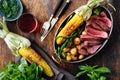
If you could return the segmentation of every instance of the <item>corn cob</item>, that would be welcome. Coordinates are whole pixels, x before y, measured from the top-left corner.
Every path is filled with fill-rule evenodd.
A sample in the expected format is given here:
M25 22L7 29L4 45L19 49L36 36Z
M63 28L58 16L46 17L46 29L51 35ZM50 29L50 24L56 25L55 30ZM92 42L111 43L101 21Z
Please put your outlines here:
M57 37L61 36L67 37L69 35L81 25L82 25L83 21L83 17L78 15L79 14L75 14L73 17L65 26L59 33L57 36ZM58 45L62 43L64 39L61 37L59 38L57 38L56 41L56 42Z
M75 11L75 14L71 19L63 28L58 34L57 36L56 43L59 45L63 42L64 38L62 37L67 37L69 35L74 31L80 26L81 26L83 22L89 19L92 13L92 9L97 6L100 5L98 4L104 0L89 0L87 4L82 6Z
M45 60L40 56L30 47L26 48L20 48L19 50L19 54L22 55L26 60L27 58L27 61L31 63L34 62L41 66L42 67L44 72L47 76L52 77L54 75L52 70Z
M44 73L50 77L52 77L54 75L52 69L51 68L44 59L40 56L30 47L31 43L28 39L12 32L9 32L9 31L6 24L5 20L4 16L2 20L0 20L0 38L2 38L6 43L8 47L15 56L19 56L20 54L22 56L26 59L31 63L32 62L34 62L41 66L43 69Z

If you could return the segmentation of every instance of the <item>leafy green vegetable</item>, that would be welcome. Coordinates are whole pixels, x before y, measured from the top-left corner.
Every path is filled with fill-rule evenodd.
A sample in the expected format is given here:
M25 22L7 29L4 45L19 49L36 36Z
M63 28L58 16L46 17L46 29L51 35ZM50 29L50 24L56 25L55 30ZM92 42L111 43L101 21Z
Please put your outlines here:
M0 74L0 80L46 80L46 79L42 77L42 75L43 69L39 66L38 66L34 63L33 62L30 66L24 58L23 59L22 57L21 62L20 64L14 64L10 62L8 64L5 68L3 68L2 72Z
M0 11L3 15L4 14L5 17L10 18L14 18L16 15L17 17L17 15L19 8L18 4L16 0L4 0L0 1Z
M102 10L100 7L98 7L94 9L93 12L94 15L100 15L100 14Z
M8 8L8 4L6 0L3 0L3 4L2 5L3 9L7 9Z
M76 74L76 78L82 75L86 75L92 80L106 80L108 79L104 76L103 75L103 74L112 72L106 67L90 66L86 65L81 65L80 67L79 65L79 69L82 70Z

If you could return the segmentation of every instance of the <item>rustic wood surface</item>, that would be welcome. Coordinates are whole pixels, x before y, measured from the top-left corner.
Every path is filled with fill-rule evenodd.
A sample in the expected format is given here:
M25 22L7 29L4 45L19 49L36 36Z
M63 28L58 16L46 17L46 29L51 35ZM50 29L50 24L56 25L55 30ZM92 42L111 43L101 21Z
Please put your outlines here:
M77 70L78 65L84 64L93 65L106 66L110 68L111 70L111 74L107 75L108 76L108 80L120 80L120 14L120 5L119 7L120 1L118 0L114 0L116 1L112 1L112 4L116 7L117 11L113 14L114 24L114 26L112 34L108 42L102 50L96 55L92 58L84 62L76 64L72 64L66 63L67 64L62 63L59 65L57 66L60 66L64 68L65 70L69 71L73 75L78 72L78 68ZM33 34L29 34L23 33L18 29L16 25L16 21L12 22L7 22L9 30L16 33L26 37L35 41L47 52L50 56L53 55L54 51L53 50L53 37L55 34L56 30L67 15L71 12L76 9L80 6L87 3L88 0L71 0L71 2L69 6L62 16L61 16L59 20L52 31L50 33L42 43L40 40L40 36L39 32ZM24 9L23 13L28 12L32 13L38 20L41 24L48 20L53 11L58 0L21 0L24 7ZM3 40L1 38L0 41L0 71L8 62L9 61L14 61L15 58L14 57ZM83 80L85 80L84 78Z

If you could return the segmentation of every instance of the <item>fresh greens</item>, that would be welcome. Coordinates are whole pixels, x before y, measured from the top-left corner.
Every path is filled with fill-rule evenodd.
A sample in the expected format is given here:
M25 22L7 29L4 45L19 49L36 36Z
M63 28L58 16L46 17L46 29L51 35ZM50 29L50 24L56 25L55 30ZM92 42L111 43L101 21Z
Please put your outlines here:
M79 69L82 70L76 74L76 77L78 77L82 75L86 75L92 80L107 80L107 79L103 74L107 73L111 73L111 71L106 67L90 66L88 65L81 65L80 67L79 65Z
M21 62L20 64L14 64L10 62L8 64L5 68L3 68L2 72L0 74L0 80L46 80L46 79L42 77L42 75L43 69L39 66L38 66L34 63L33 63L29 65L25 59L23 58L22 57Z
M10 18L15 18L17 15L17 11L18 13L19 7L17 1L18 0L1 0L0 3L0 13L1 11L3 15L4 14L5 17Z
M99 16L102 10L100 7L98 7L94 9L93 12L94 15L98 15Z

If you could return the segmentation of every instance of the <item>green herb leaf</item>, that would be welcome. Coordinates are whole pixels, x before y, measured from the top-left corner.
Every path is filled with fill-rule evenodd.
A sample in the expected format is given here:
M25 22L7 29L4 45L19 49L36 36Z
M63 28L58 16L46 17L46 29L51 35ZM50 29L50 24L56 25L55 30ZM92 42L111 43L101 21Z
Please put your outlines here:
M101 73L111 73L110 69L109 69L106 67L102 67L95 69L96 72Z
M3 0L2 5L3 9L8 9L8 4L6 0Z
M88 77L92 80L96 80L96 77L92 74L87 74Z
M75 77L77 78L78 77L87 73L87 71L82 71L78 73L77 73Z
M79 68L81 71L77 73L75 77L80 77L82 75L86 75L92 80L106 80L106 78L107 77L103 76L103 74L112 72L110 71L111 70L106 67L90 66L88 65L80 65Z
M79 69L82 70L92 70L96 68L98 66L94 66L92 67L88 65L83 65L79 66Z
M98 7L94 9L93 12L94 15L100 15L100 14L102 10L100 7Z
M107 80L107 78L105 76L101 76L99 80Z

